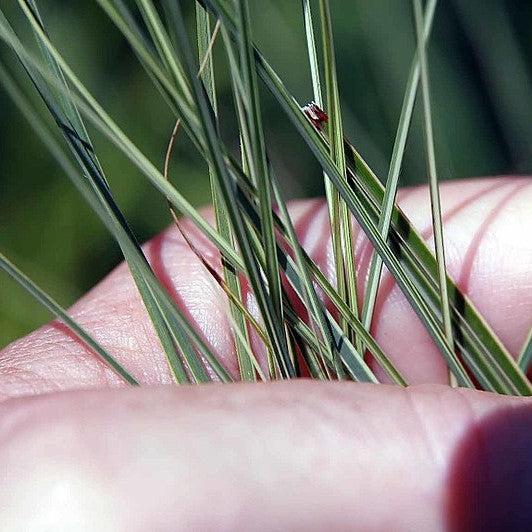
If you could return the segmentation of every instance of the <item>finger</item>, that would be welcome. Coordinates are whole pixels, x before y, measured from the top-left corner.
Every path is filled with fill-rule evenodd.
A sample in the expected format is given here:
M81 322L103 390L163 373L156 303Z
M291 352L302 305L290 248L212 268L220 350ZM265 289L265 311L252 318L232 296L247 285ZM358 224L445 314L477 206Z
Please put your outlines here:
M517 354L531 325L532 305L532 239L522 239L522 228L532 225L532 214L529 207L532 196L531 180L522 178L505 178L445 184L441 187L449 271L461 288L469 295L512 353ZM72 315L125 366L144 383L165 383L171 381L164 355L126 267L122 265L72 308ZM9 346L0 356L0 392L5 396L96 386L121 385L120 381L60 325L54 323ZM211 349L236 374L236 361L225 299L219 288L175 229L170 229L145 246L146 253L156 273L204 336ZM399 290L388 276L383 279L376 307L373 331L378 341L411 383L447 382L447 371L439 353ZM327 210L322 200L295 202L291 208L297 230L304 245L323 270L332 278L332 262ZM400 203L417 228L430 240L431 234L429 201L426 187L400 192ZM370 247L360 235L357 241L358 279L362 288L370 258ZM217 262L217 254L190 223L185 223L197 245L210 261Z
M501 397L480 392L454 391L442 386L401 389L397 387L300 381L288 384L210 386L207 394L199 387L68 393L6 402L2 407L0 434L0 492L0 521L8 530L388 530L401 531L422 530L531 530L532 508L529 503L532 484L532 403L525 399Z

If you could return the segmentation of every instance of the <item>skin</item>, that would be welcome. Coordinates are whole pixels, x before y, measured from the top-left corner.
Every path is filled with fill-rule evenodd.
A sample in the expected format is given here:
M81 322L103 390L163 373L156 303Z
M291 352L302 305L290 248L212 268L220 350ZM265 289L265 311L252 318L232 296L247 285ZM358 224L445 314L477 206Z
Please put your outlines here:
M384 277L376 309L373 333L413 386L403 389L388 385L302 382L171 387L163 354L125 266L121 265L71 308L72 315L147 387L133 391L55 322L6 347L0 355L0 522L9 530L399 530L530 530L532 526L529 498L532 488L532 404L529 399L447 388L447 372L441 357L390 277ZM449 272L467 293L513 355L517 355L532 324L532 239L523 238L523 229L532 227L532 179L504 178L442 185L442 200ZM237 371L225 305L217 287L174 228L146 244L145 251L154 268L230 371ZM290 208L302 243L329 276L332 266L326 214L321 200L294 203ZM402 191L401 204L415 225L430 239L430 213L426 188ZM364 278L369 260L367 241L360 235L357 241L359 280ZM197 246L216 263L216 253L191 229Z

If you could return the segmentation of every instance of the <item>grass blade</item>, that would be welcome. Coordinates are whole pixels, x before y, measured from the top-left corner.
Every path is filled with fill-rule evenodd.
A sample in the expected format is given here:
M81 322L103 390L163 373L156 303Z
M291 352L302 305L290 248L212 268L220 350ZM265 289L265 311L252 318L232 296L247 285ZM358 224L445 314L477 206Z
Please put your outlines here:
M326 183L326 193L328 201L338 290L341 297L345 300L355 316L358 316L358 304L355 255L354 257L354 240L349 212L345 203L328 177ZM320 13L327 97L328 127L330 152L340 174L347 180L342 121L334 49L330 8L328 0L320 0ZM342 323L346 330L352 330L348 322Z
M522 350L518 359L519 366L524 373L527 373L529 367L532 360L532 328L525 342Z
M281 359L283 377L295 377L295 369L288 352L288 348L282 324L275 317L275 311L264 285L259 265L250 247L249 238L246 227L237 206L237 200L235 188L225 163L224 154L221 148L221 142L213 122L210 105L200 82L195 75L195 68L188 41L180 7L176 5L179 22L179 41L178 52L189 82L192 84L194 102L197 107L202 130L205 136L205 143L209 161L212 165L218 180L221 194L230 219L233 232L237 241L248 276L264 320L266 329L270 337L274 351Z
M214 41L221 25L217 22L215 30L211 33L210 15L200 4L196 4L196 22L198 38L198 48L201 76L215 116L217 116L217 109L216 88L214 74L214 65L211 52ZM241 310L244 306L236 304L230 297L229 306L235 330L235 349L239 366L241 379L245 381L252 381L256 380L254 363L249 355L251 348L246 323L246 319ZM215 214L216 226L219 233L226 241L233 243L234 237L223 202L213 169L209 167L212 203ZM228 292L241 304L241 288L238 276L230 264L222 259L223 265L223 276Z
M243 136L244 142L244 151L250 175L258 190L262 232L261 236L266 258L266 274L269 292L276 318L279 322L283 322L283 305L281 284L273 219L273 212L270 179L261 114L256 71L254 63L251 32L249 6L247 0L236 0L238 47L240 72L244 93L235 97L240 98L244 112L238 116L245 118L247 135Z
M131 385L139 385L138 381L95 340L80 326L73 319L69 317L66 311L24 274L2 254L0 252L0 269L2 269L18 283L33 297L42 305L50 311L54 316L65 324L89 349L95 353L124 380Z
M313 21L310 0L302 0L302 4L304 20L304 24L307 46L307 50L311 75L311 79L313 90L313 95L315 103L322 109L325 108L322 95L320 71L315 39Z
M381 214L378 227L383 240L387 240L398 187L399 178L414 107L420 75L419 59L417 50L412 63L403 101L398 127L394 143L384 194ZM362 311L362 321L369 332L370 329L381 276L383 263L381 257L375 252L371 260L366 286ZM437 0L428 0L425 16L424 33L424 40L428 40L432 27Z
M437 267L438 265L438 278L444 331L450 348L454 347L453 333L448 295L442 216L435 156L431 107L428 65L423 28L423 14L420 0L413 0L413 4L421 78L424 124L425 141L428 167L432 217Z

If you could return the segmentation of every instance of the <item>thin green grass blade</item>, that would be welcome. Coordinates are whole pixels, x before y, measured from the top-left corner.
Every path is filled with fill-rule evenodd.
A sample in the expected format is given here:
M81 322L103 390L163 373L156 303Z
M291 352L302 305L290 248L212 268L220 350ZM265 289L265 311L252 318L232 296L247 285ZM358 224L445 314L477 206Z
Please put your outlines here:
M420 73L418 56L416 51L411 67L403 102L386 182L381 215L379 219L379 230L383 239L387 240L389 230L396 197L400 173L413 112L419 81ZM372 257L368 273L368 279L366 285L362 310L362 321L369 332L370 329L381 276L383 263L381 257L375 252ZM428 0L425 14L424 35L425 42L429 38L432 27L437 0Z
M66 325L89 349L95 353L126 382L132 385L139 385L139 383L129 372L80 326L70 317L64 309L13 264L0 252L0 268L4 271L18 283L34 298L52 314Z
M420 66L424 123L425 144L428 168L432 218L436 257L438 269L438 279L444 332L450 347L454 347L453 333L447 287L447 280L441 205L438 182L433 132L428 64L423 26L423 14L420 0L413 0L413 4L417 42L417 48Z
M31 68L26 65L26 69L41 93L47 105L58 124L65 124L69 123L69 127L63 127L65 137L69 143L76 158L83 167L89 166L88 174L91 170L100 176L101 191L107 191L107 184L104 178L100 174L101 168L95 157L88 153L82 154L83 150L90 146L90 140L75 106L71 103L65 79L59 66L50 54L48 50L43 44L42 40L38 39L39 45L53 74L60 83L60 91L56 87L54 92L60 94L59 105L54 105L52 93L47 91L39 79L32 75ZM26 7L25 12L28 17L32 17L34 24L34 31L38 37L39 33L45 35L41 19L34 1ZM174 347L166 331L161 331L161 342L166 350L173 351ZM146 292L145 299L148 307L152 309L156 307L151 300L151 295ZM93 188L93 203L97 203L102 200L98 196L98 192ZM140 279L141 286L146 291L145 283ZM186 375L183 369L182 378L186 381Z
M70 95L66 91L52 90L54 96L60 103L60 107L65 110L65 114L69 119L73 127L80 133L80 137L84 141L90 142L87 131L77 110L71 101ZM57 64L53 59L46 48L37 37L38 44L42 54L46 61L51 71L68 91L68 86L61 70ZM35 0L27 0L28 8L32 12L35 19L38 23L42 31L46 33L41 16L38 10L37 4Z
M346 271L343 266L342 242L340 236L333 228L337 227L339 211L339 198L325 172L323 175L330 222L331 224L331 234L333 245L337 291L341 300L345 301L347 298L346 281L345 277ZM318 58L315 39L311 7L309 0L303 0L302 4L307 45L307 50L309 61L314 101L321 109L324 109L323 97L321 86L320 68ZM344 315L341 315L341 322L345 330L347 323ZM332 128L330 133L334 134Z
M315 39L313 20L310 0L302 0L302 5L304 20L304 24L307 46L307 50L309 62L314 101L321 109L325 108L322 95L320 71Z
M153 46L148 40L138 25L136 20L125 3L121 0L95 0L110 19L124 36L139 60L144 69L174 113L178 113L174 101L180 98L178 90L173 83L170 76L161 63Z
M327 177L326 182L326 192L328 203L338 292L347 303L354 315L358 315L356 268L354 253L354 240L349 212L345 203L341 198L338 191ZM343 136L343 129L336 69L336 64L332 31L331 13L328 0L319 0L325 77L327 94L328 129L331 158L335 161L339 173L346 180L346 166ZM352 330L348 322L344 322L343 326L348 332Z
M195 75L196 70L186 32L180 6L176 5L180 41L177 50L187 78L193 89L193 96L204 135L207 153L218 180L220 190L243 261L245 265L248 278L252 287L275 352L279 356L284 377L295 377L295 369L290 359L287 343L282 324L275 318L276 314L264 284L260 268L250 246L247 230L237 205L236 189L226 166L222 145L212 119L212 115L210 105L200 82Z
M181 63L176 60L176 54L172 43L156 9L151 0L134 0L139 9L143 17L161 59L167 70L172 76L176 85L182 93L183 97L188 104L192 105L192 98L190 85L186 82L186 78ZM174 22L176 17L174 12Z
M161 63L155 52L146 41L142 33L134 21L133 17L125 5L117 0L96 0L96 1L123 35L137 56L140 62L161 93L164 99L176 116L182 119L188 135L197 146L199 142L195 135L196 128L198 127L197 118L182 90L176 83L172 76Z
M285 203L275 178L273 178L272 184L277 205L286 230L287 236L293 250L296 259L296 263L299 270L302 287L303 297L306 307L309 311L309 317L312 329L317 338L316 329L320 331L326 349L325 353L320 344L318 352L323 363L324 368L326 368L325 360L328 356L329 361L335 361L339 353L337 348L334 344L334 339L329 327L326 319L322 302L320 302L315 290L308 268L304 260L301 246L298 240ZM319 379L325 380L327 376L321 367L318 359L312 358L308 361L309 367L313 369Z
M252 155L250 134L249 127L243 102L246 97L246 92L243 81L240 74L240 66L237 57L238 56L236 48L228 36L226 32L222 26L222 34L226 53L230 68L229 70L233 89L233 97L237 113L241 154L242 171L250 173L250 168L249 159ZM275 378L278 373L278 364L273 350L268 349L268 365L270 378ZM253 242L253 248L256 255L264 255L262 242L261 244L259 235ZM265 259L262 263L263 271L267 268ZM250 186L255 190L254 185ZM254 236L253 233L248 233Z
M214 74L214 65L210 51L215 35L211 32L210 15L201 5L196 4L196 22L198 38L198 49L200 64L200 71L204 67L201 76L215 115L217 115L217 107L216 90ZM256 380L254 362L249 355L251 348L245 318L241 311L242 305L237 305L230 300L230 312L235 326L235 349L239 366L241 379L245 381L252 381ZM223 202L213 169L209 167L212 200L217 229L221 236L230 243L234 242L234 237ZM230 264L223 260L223 276L228 289L241 303L241 288L238 276Z
M198 40L198 51L200 63L201 77L205 87L215 115L217 115L217 109L216 88L214 74L214 64L210 52L215 34L211 33L210 14L200 5L196 3L196 21ZM249 340L245 317L240 310L244 305L239 306L230 300L230 311L236 332L235 337L235 349L239 366L241 379L245 381L252 381L256 380L254 364L249 355L251 348ZM217 229L221 236L230 243L234 242L234 238L213 169L209 167L212 200ZM238 296L241 301L241 289L238 277L232 266L223 260L223 276L228 289L234 296Z
M522 350L518 359L518 364L521 369L525 373L527 373L532 359L532 328L525 342Z
M236 0L237 25L239 62L241 76L244 92L241 96L242 106L245 112L240 116L245 117L249 137L244 137L244 150L250 175L258 190L262 232L262 242L264 247L266 260L266 272L269 294L278 321L283 322L283 306L281 282L276 251L276 243L273 219L273 211L269 171L262 122L256 70L255 69L251 36L251 30L248 0Z
M183 341L183 335L178 334L173 337L170 330L164 325L165 319L160 310L148 283L142 274L142 266L138 264L144 257L127 224L112 197L100 165L93 152L91 143L84 126L80 125L81 119L76 109L70 101L67 105L63 103L69 94L65 79L58 64L50 53L42 37L47 38L34 4L32 9L21 2L21 7L31 23L47 62L51 70L63 88L63 99L57 104L51 97L45 98L46 104L62 130L69 145L88 178L95 198L102 205L109 218L109 226L112 230L129 264L132 273L160 339L177 382L187 382L188 378L175 348L174 341ZM32 78L35 84L41 88L41 94L44 95L44 88L37 78ZM60 116L60 112L64 113L65 119ZM31 69L26 69L31 77ZM186 348L190 349L187 342Z

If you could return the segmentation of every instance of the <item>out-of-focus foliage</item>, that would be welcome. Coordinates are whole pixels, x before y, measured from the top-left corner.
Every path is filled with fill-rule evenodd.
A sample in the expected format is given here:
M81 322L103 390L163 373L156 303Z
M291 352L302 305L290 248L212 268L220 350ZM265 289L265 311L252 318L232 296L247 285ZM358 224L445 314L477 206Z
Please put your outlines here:
M442 179L484 175L532 172L532 4L529 0L450 0L440 3L429 51L439 172ZM0 246L18 265L66 306L78 297L121 260L116 245L64 176L0 88ZM407 0L333 0L332 4L340 85L346 133L381 176L386 174L408 70L414 48L411 7ZM81 78L142 149L162 167L165 148L173 126L171 115L122 39L95 3L88 0L47 0L39 3L52 37ZM254 0L253 7L255 37L263 51L298 99L304 104L312 95L299 0ZM93 132L95 144L116 196L140 239L147 238L170 222L166 203L108 143ZM322 193L321 172L265 90L263 108L270 152L288 197L317 195ZM4 276L0 280L0 347L43 322L48 316ZM171 171L173 181L195 205L210 202L207 170L184 136L179 138ZM409 143L402 176L404 186L426 180L419 113ZM236 148L233 112L224 60L219 51L214 55L224 134ZM24 84L28 82L4 46L0 44L0 54ZM17 30L26 26L14 2L7 10ZM187 0L191 23L193 28L193 0Z

